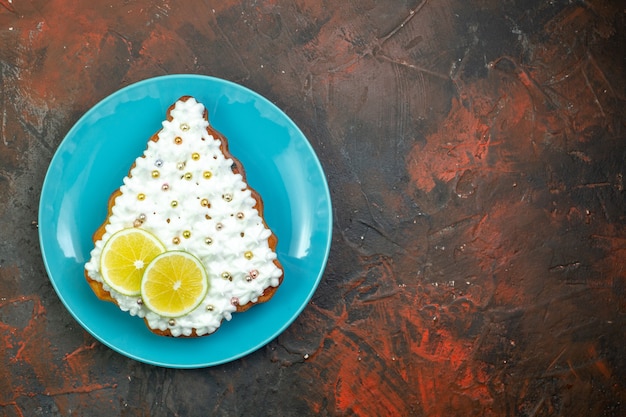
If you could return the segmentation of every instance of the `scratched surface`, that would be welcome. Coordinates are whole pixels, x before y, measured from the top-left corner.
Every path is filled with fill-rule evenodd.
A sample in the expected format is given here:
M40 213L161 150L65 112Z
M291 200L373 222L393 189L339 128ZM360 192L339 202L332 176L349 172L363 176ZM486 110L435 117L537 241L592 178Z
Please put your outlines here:
M0 0L0 363L0 416L186 416L315 415L338 416L626 416L626 256L625 127L626 19L623 1L370 0L174 1ZM235 81L261 93L289 114L309 138L327 173L334 202L335 223L331 255L323 281L310 304L296 322L271 344L238 361L210 369L170 370L137 363L114 352L93 339L65 311L46 276L37 242L37 205L46 168L62 138L84 112L115 90L143 78L172 73L201 73Z

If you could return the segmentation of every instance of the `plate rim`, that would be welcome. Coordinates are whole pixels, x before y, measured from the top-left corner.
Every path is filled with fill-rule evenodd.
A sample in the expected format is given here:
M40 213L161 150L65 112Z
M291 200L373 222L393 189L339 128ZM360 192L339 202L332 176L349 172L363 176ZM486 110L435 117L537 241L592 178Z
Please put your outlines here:
M333 206L327 176L319 158L308 138L288 115L269 99L247 87L232 81L209 75L180 73L157 76L140 80L120 88L96 102L76 120L55 149L54 153L48 164L42 184L38 207L38 235L41 254L47 276L62 304L76 322L87 332L97 340L119 354L142 363L168 368L183 369L195 369L215 366L234 361L250 354L262 348L279 336L297 319L310 302L324 275L328 261L332 244L333 224ZM317 275L302 302L294 312L274 332L267 336L259 343L239 352L217 360L191 363L178 363L147 358L116 346L91 328L75 310L70 307L65 294L61 291L48 261L47 246L44 241L45 230L42 226L45 222L44 194L52 182L51 175L52 168L57 164L62 152L74 138L77 130L99 110L104 104L114 100L119 96L133 89L139 89L149 84L157 84L176 79L182 81L192 80L196 81L221 84L233 89L239 90L263 102L283 118L300 137L310 156L320 177L324 192L324 199L327 215L327 228L323 230L326 238L324 244L324 252Z

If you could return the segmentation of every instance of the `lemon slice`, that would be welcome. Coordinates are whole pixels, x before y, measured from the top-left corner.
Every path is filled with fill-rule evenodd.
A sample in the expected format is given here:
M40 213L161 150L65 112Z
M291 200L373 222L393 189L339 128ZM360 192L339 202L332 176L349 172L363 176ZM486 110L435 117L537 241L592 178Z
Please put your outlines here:
M194 310L204 298L209 288L208 276L201 262L190 253L182 251L168 251L158 256L146 267L141 284L141 294L144 305L152 311L164 317L180 317Z
M100 261L100 272L105 283L115 290L122 294L132 296L140 294L141 279L145 269L154 258L165 251L164 245L153 235L143 229L133 228L127 228L115 233L108 239L103 248Z

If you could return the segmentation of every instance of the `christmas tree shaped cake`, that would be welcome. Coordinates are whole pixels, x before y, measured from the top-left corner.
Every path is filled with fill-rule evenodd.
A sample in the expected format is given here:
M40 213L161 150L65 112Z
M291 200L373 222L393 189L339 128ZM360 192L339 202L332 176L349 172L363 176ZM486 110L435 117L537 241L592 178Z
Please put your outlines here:
M110 198L107 220L94 234L94 247L85 268L86 278L98 298L113 302L132 315L143 318L150 330L160 335L195 337L210 334L219 328L224 319L230 320L233 313L245 311L254 304L269 301L283 280L283 269L276 255L277 239L265 223L262 198L247 185L244 167L229 153L227 140L209 125L207 109L192 97L184 96L169 108L161 130L151 137L143 154L136 159L122 185Z

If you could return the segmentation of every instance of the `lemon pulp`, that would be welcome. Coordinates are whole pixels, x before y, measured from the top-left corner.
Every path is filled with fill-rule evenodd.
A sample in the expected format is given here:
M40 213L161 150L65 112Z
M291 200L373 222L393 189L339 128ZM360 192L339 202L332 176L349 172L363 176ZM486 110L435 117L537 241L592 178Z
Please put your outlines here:
M122 294L132 296L140 294L141 281L146 267L154 258L165 251L164 245L152 234L142 229L136 228L129 228L116 232L108 239L103 248L100 261L100 272L104 282L116 291Z
M187 252L179 251L167 251L154 258L146 268L141 283L141 295L144 305L153 312L165 317L180 317L192 311L202 302L209 288L208 276L201 262L193 255Z

